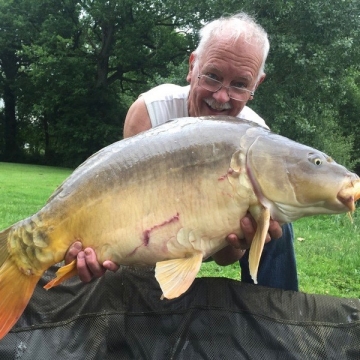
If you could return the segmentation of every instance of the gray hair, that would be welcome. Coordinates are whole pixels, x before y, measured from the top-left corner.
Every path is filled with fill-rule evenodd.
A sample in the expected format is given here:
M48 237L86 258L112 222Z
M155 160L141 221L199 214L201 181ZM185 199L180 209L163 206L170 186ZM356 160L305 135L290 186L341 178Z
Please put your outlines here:
M221 36L225 31L229 33L229 38L235 42L242 35L246 41L252 44L258 44L263 50L263 59L258 76L259 79L264 73L265 63L270 47L268 36L265 30L257 23L253 17L245 13L241 12L232 16L219 18L205 25L200 31L200 40L198 46L194 52L196 56L196 61L201 57L207 47L208 43Z

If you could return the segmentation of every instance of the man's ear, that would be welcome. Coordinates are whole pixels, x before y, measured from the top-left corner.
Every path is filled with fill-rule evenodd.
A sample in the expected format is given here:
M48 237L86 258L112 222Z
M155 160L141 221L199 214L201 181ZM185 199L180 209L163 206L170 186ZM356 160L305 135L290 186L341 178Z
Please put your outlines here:
M193 53L192 52L189 58L189 70L186 79L189 84L191 81L192 75L193 77L193 71L196 57L197 56Z
M256 90L258 86L265 80L266 76L265 72L259 79L256 84L255 88Z
M254 93L255 91L261 83L265 80L266 74L264 73L259 79L255 85L255 86ZM253 100L254 96L253 94L249 99L249 100Z

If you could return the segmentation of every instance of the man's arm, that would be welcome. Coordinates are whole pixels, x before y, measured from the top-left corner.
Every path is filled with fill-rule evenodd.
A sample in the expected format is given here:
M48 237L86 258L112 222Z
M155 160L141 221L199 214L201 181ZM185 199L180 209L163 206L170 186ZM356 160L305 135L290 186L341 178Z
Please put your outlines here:
M140 97L130 107L124 122L123 137L125 138L133 136L141 132L152 128L150 119L144 100Z

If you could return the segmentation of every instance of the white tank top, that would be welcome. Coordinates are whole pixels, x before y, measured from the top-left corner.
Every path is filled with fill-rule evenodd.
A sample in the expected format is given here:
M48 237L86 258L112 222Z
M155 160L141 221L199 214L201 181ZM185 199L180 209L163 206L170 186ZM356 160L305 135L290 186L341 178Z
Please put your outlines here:
M172 84L162 84L140 95L144 100L148 111L152 126L153 127L160 125L172 119L184 117L188 117L188 105L187 101L190 89L190 85L183 87ZM262 126L269 128L263 119L247 106L246 105L237 117L258 123Z

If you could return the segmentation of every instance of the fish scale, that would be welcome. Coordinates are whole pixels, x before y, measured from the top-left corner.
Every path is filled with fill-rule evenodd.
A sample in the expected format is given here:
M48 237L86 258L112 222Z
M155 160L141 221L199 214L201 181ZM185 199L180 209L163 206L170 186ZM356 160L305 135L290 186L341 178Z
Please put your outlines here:
M178 119L108 146L92 156L75 170L53 194L42 209L32 216L0 232L0 339L8 332L20 316L31 297L38 280L50 266L63 260L67 250L74 241L80 240L84 247L93 247L100 263L108 259L123 265L155 265L155 275L165 298L171 299L180 296L190 287L198 272L203 260L228 245L225 237L231 233L241 237L240 220L247 212L251 213L257 225L249 256L250 273L255 282L260 259L271 217L282 224L307 215L340 213L354 210L354 203L360 196L360 183L358 177L317 150L272 133L259 125L237 118L221 117ZM48 289L77 274L75 261L60 268L56 277L44 287Z

